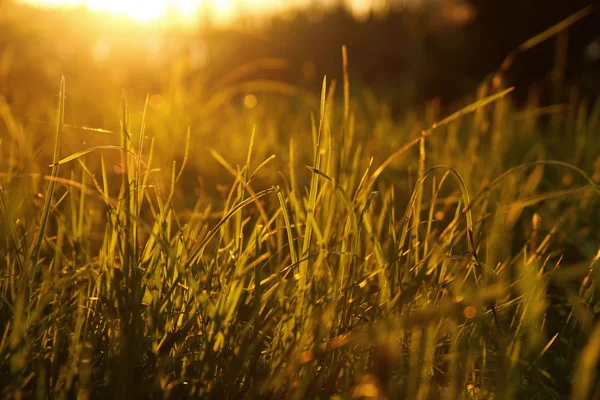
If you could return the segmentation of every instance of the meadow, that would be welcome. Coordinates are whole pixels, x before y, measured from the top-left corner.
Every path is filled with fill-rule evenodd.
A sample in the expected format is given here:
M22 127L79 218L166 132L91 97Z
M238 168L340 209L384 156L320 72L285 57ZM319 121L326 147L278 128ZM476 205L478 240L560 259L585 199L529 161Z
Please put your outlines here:
M400 113L366 86L352 87L352 53L339 49L339 79L319 78L321 91L274 79L241 79L266 65L242 66L211 86L193 75L190 56L168 59L157 72L147 65L134 69L138 54L118 53L126 67L103 70L101 61L70 84L69 69L84 69L72 63L61 80L58 66L33 45L21 53L6 49L0 60L0 389L3 398L225 398L599 399L600 309L598 286L600 250L600 102L565 84L561 87L566 100L549 104L542 90L528 89L527 101L517 101L502 69L467 98L449 105L431 101ZM554 36L577 21L569 20L524 43L523 52ZM52 31L60 44L65 25L46 23L45 28L18 33L29 38ZM24 17L17 11L1 21L7 25ZM101 77L128 70L109 85ZM144 90L118 91L127 84Z

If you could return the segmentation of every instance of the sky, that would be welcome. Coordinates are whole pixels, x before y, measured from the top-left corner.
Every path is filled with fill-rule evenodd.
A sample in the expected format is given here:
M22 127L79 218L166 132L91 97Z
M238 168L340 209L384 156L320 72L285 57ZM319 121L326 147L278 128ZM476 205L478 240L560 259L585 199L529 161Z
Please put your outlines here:
M101 11L129 17L140 22L147 22L160 20L169 10L171 15L177 15L180 20L195 20L199 12L206 10L217 20L227 20L234 16L241 11L255 13L276 11L287 7L307 5L312 0L19 0L22 2L39 6L79 6L84 5L93 11ZM368 11L369 7L378 0L346 0L356 13L362 13ZM320 4L333 3L336 0L320 0Z

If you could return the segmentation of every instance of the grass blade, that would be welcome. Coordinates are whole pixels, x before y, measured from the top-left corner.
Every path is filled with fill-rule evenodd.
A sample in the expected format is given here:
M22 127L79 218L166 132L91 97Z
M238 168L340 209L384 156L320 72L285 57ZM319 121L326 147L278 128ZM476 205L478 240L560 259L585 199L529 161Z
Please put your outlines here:
M55 181L51 180L48 185L40 222L39 230L33 244L30 259L29 289L32 290L41 249L50 213L55 187ZM59 100L56 129L55 144L51 177L57 178L59 170L59 163L61 152L62 138L64 126L65 94L65 80L63 76L60 83Z

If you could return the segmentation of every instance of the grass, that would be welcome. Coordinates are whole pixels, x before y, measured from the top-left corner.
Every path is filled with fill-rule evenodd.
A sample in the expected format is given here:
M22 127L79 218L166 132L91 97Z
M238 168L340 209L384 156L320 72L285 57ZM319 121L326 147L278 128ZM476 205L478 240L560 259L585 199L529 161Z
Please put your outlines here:
M119 132L91 129L107 142L64 154L65 115L79 106L65 99L65 80L60 85L54 152L49 168L43 151L39 154L5 101L0 101L2 125L0 208L1 225L0 386L3 398L417 398L564 398L585 399L600 396L597 380L600 337L598 290L600 167L600 103L591 104L574 90L566 104L542 108L534 93L525 108L514 105L510 91L484 85L470 104L442 119L434 102L420 118L412 113L396 122L376 99L352 97L345 50L342 95L338 97L336 83L324 80L318 102L307 101L313 111L280 111L281 95L307 97L290 86L254 83L268 92L252 110L235 108L234 93L250 90L232 86L181 118L186 121L199 113L228 147L210 149L210 162L202 140L189 127L183 147L164 130L183 113L180 109L153 117L149 97L134 113L123 99ZM206 164L220 165L221 197L194 190ZM185 102L185 82L176 82L167 103ZM290 126L289 137L269 133L271 124ZM224 126L211 122L211 113L228 106L228 114L216 114Z

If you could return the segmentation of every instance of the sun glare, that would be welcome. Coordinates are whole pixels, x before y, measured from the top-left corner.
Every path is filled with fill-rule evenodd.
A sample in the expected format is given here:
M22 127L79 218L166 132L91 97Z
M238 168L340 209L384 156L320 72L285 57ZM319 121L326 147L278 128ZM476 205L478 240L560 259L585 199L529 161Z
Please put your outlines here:
M227 22L239 14L262 14L293 7L300 7L314 4L314 0L16 0L36 6L63 7L74 7L83 6L92 11L128 17L139 22L153 22L166 19L173 21L192 23L196 21L201 13L217 22ZM348 0L348 4L356 16L367 15L372 5L376 3L372 0ZM321 5L331 5L336 4L337 0L321 0ZM403 0L407 1L422 1L420 0Z
M168 15L184 21L193 21L201 10L210 13L212 18L219 20L227 19L233 16L236 12L240 2L236 0L22 0L23 2L40 6L84 6L92 11L103 12L127 17L140 22L149 22L156 21ZM264 0L263 4L271 2L268 0Z
M133 1L105 0L87 0L86 4L89 9L93 11L103 11L128 16L134 19L142 22L146 22L158 19L167 12L170 7L179 11L179 3L186 3L186 0L179 0L172 5L167 1L145 1L141 0Z

